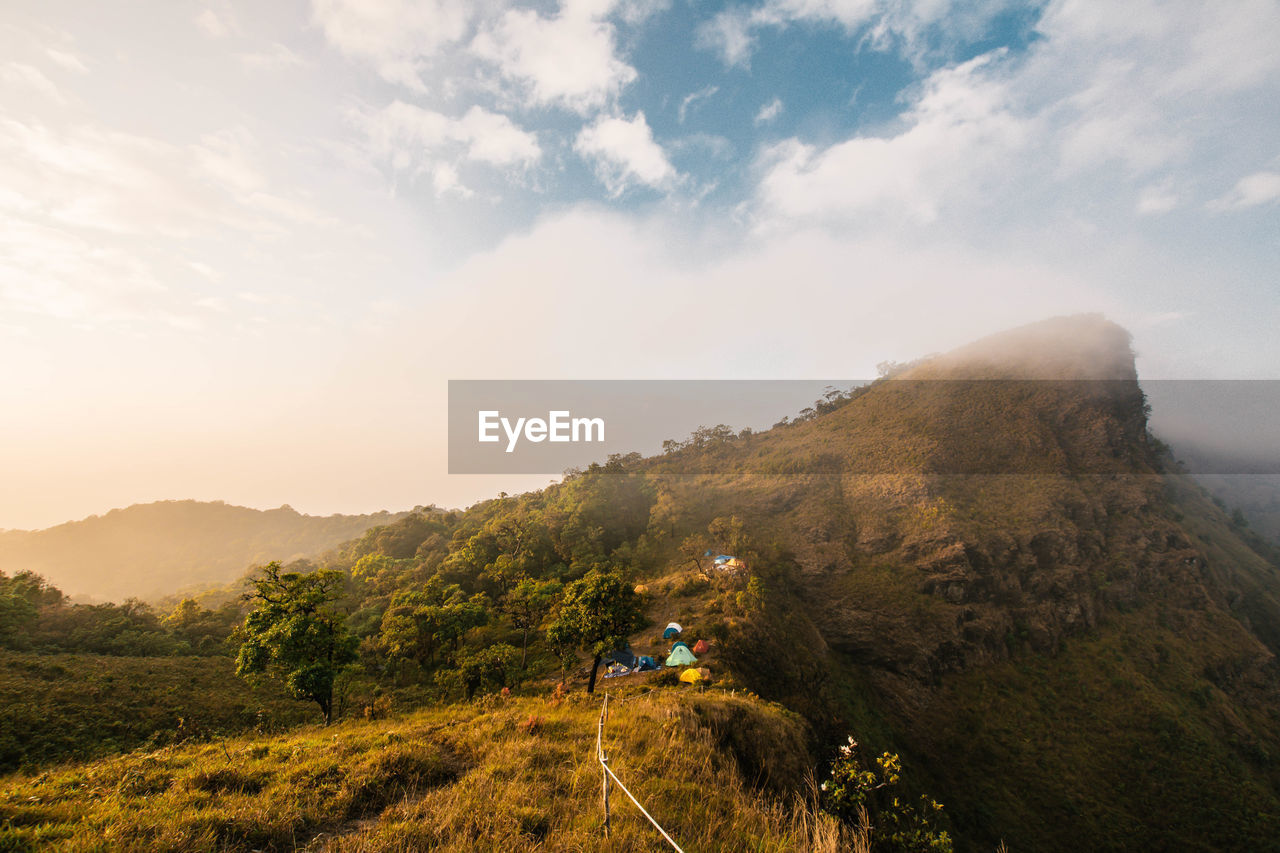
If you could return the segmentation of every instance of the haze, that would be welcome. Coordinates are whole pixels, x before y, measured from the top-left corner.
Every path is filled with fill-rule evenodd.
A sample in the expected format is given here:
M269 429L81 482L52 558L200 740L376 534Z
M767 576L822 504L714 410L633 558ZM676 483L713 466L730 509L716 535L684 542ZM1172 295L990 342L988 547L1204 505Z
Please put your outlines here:
M910 359L1050 315L1098 310L1133 332L1143 378L1277 378L1280 164L1275 103L1280 103L1280 5L1168 3L1116 11L1101 1L1035 3L708 3L578 0L534 5L401 0L102 4L16 0L0 19L0 529L34 528L157 498L197 498L323 514L453 504L545 484L546 477L451 477L445 472L446 381L452 378L793 378L874 376L877 361Z

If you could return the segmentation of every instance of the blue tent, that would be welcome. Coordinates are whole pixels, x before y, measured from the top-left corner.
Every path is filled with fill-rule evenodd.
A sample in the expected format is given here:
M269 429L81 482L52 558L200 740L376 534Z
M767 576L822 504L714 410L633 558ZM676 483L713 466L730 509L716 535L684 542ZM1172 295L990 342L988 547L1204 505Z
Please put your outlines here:
M677 628L668 626L664 631L663 636L664 639L670 639L679 635L680 632Z
M642 672L656 670L660 668L656 660L650 656L641 656L638 660L638 670Z

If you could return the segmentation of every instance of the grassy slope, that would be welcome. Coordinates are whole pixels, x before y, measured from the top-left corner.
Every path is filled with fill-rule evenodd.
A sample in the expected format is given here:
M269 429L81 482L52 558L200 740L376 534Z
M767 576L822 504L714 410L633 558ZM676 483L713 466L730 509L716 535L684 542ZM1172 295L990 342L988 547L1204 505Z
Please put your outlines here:
M255 690L233 674L234 662L228 658L130 658L87 655L41 655L0 652L0 772L68 760L91 758L156 742L164 743L183 734L203 735L242 732L259 726L271 730L316 719L316 708L287 697L278 685L266 684Z
M307 844L311 850L584 850L601 848L600 770L594 755L598 700L579 693L561 699L522 697L443 707L392 720L342 723L328 729L309 728L275 738L243 737L212 744L168 747L32 776L10 776L0 788L0 850L55 846L67 850L284 850ZM806 727L791 713L748 696L669 687L613 705L605 739L612 767L686 850L813 850L832 829L793 801L753 787L750 781L766 778L777 788L801 789L808 766ZM657 835L615 787L613 795L613 850L658 850Z

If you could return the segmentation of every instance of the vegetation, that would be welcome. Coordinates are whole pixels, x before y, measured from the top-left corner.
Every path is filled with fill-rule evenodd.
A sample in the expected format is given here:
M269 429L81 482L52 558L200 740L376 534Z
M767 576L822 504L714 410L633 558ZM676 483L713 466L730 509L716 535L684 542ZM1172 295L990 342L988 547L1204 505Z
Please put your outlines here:
M0 850L55 845L61 850L144 849L152 851L355 850L578 850L599 848L603 831L599 766L594 757L594 730L600 704L579 694L561 698L523 697L438 707L389 721L347 721L328 729L308 728L278 737L251 736L136 753L92 764L10 779L0 795ZM606 743L612 768L687 850L837 851L841 833L839 825L796 794L774 795L753 784L766 767L783 790L804 791L808 758L804 723L776 706L744 696L658 692L617 705L610 715ZM612 844L616 850L656 849L657 834L624 797L613 801ZM737 727L754 731L753 754L736 754L731 738Z
M317 560L265 565L249 580L290 587L283 600L261 601L239 635L243 660L275 666L324 707L307 685L330 686L337 739L314 730L226 743L226 750L156 752L166 765L147 796L94 794L83 824L73 815L74 785L20 778L6 806L13 837L59 839L73 849L110 830L134 847L284 847L296 842L334 849L591 847L599 839L598 813L576 802L592 788L590 691L602 656L627 641L638 653L664 654L670 644L647 627L679 620L689 640L710 639L711 691L676 684L677 671L610 680L610 692L655 688L633 705L641 721L612 747L620 774L643 767L637 784L693 847L767 849L847 843L866 849L990 849L1006 839L1017 849L1264 849L1280 830L1280 676L1280 554L1185 478L1167 474L1164 451L1149 433L1125 334L1093 321L1056 328L1058 343L1011 364L1008 352L1028 353L1026 334L886 371L893 377L826 396L798 418L763 433L707 428L651 459L618 455L538 492L485 501L462 512L420 511L373 529ZM177 602L163 619L133 604L78 610L30 575L0 591L0 636L11 646L42 635L40 624L93 624L95 630L47 632L43 647L219 651L245 612L207 599ZM872 760L836 757L824 805L842 818L820 817L802 772L852 733ZM741 692L779 702L805 718L812 736L795 740L790 716ZM314 776L294 777L274 756L277 743L299 767L315 756ZM353 772L384 752L404 771ZM706 553L737 555L745 568L717 570ZM407 757L384 735L409 733L419 751ZM248 781L187 781L223 770L250 774ZM618 841L624 850L648 846L643 826ZM143 755L93 766L135 768ZM739 817L725 790L751 803ZM245 790L278 810L264 817ZM391 787L359 805L367 785ZM311 597L311 611L281 603ZM341 752L348 741L372 752Z
M264 736L303 723L311 714L282 689L269 683L254 689L235 676L230 658L164 657L160 658L0 652L0 774L21 768L31 771L73 760L93 759L124 750L156 747L189 740L198 741L256 730Z
M569 585L554 620L548 628L548 641L561 651L567 662L573 660L571 649L585 649L592 658L587 694L594 691L598 669L604 655L627 645L629 636L641 627L643 618L634 589L614 571L593 568L587 575Z
M849 824L865 828L873 850L909 853L949 853L954 848L949 834L938 826L943 806L925 794L914 804L900 792L902 766L899 756L886 751L871 762L864 762L859 755L857 742L850 736L833 764L830 776L821 786L823 806Z
M356 660L356 639L346 631L344 614L332 606L340 593L343 577L339 571L323 570L306 574L282 571L278 561L263 567L261 576L253 581L254 591L248 598L255 605L245 619L242 642L237 658L237 674L248 676L265 673L281 678L296 698L314 701L320 706L326 726L332 721L334 682L345 667Z

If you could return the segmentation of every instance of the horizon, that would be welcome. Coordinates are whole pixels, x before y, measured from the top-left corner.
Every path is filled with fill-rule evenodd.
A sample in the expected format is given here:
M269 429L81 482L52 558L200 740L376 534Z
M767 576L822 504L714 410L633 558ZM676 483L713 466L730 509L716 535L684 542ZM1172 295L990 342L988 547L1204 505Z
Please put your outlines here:
M901 5L889 2L506 2L302 0L270 6L225 0L182 6L149 1L123 10L73 2L20 1L6 9L0 38L0 356L10 367L0 385L0 529L39 529L138 503L191 499L325 515L468 504L547 485L545 475L448 475L445 392L449 379L786 379L873 374L878 361L906 361L1049 316L1099 311L1132 332L1141 379L1278 379L1280 172L1273 107L1280 95L1280 7L1263 1L1210 9L1186 1L1125 12L1094 2Z

